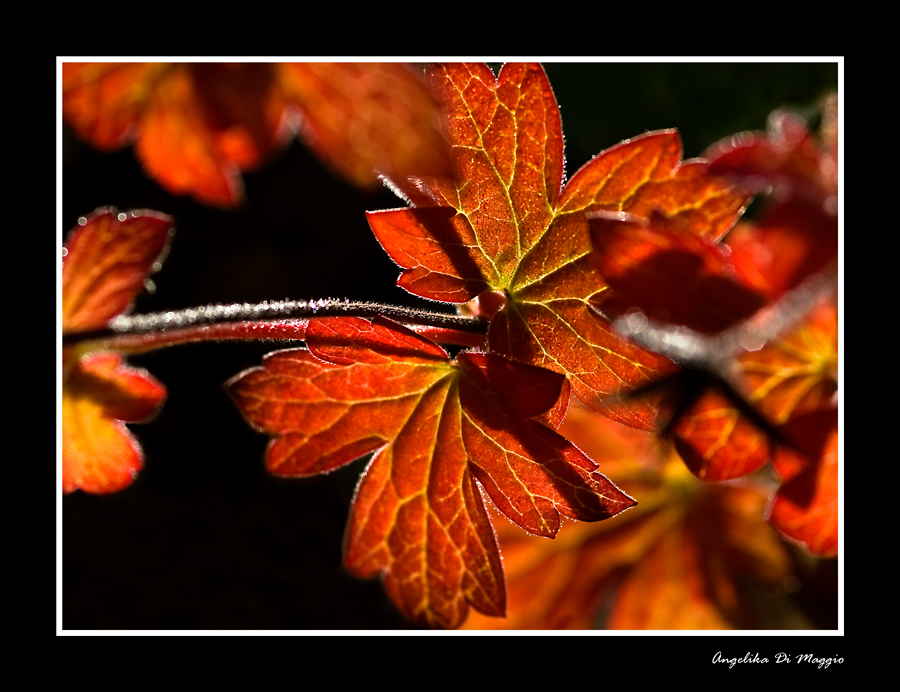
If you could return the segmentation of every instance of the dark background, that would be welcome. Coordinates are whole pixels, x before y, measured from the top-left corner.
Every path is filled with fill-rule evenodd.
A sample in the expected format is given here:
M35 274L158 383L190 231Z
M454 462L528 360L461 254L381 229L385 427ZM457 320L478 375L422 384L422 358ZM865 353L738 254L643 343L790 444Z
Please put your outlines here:
M129 489L106 497L77 492L63 498L63 629L287 629L368 630L409 628L376 580L356 580L341 567L342 537L355 487L368 459L361 459L324 477L276 480L265 472L263 456L268 439L247 426L221 387L223 383L281 345L225 342L187 345L130 358L131 363L146 368L168 388L168 401L153 422L130 426L145 451L145 469ZM403 206L389 190L361 193L330 173L297 141L262 169L243 175L247 201L240 211L221 211L170 195L144 175L130 148L114 153L96 152L63 129L63 238L79 217L100 206L154 209L174 216L177 232L163 269L154 276L157 292L139 297L135 311L150 312L229 302L335 297L420 306L424 303L394 285L400 271L380 248L364 219L364 211ZM698 156L715 141L745 129L763 129L770 110L787 106L808 114L825 91L837 89L837 63L749 64L658 64L546 63L546 67L562 113L568 177L595 154L644 131L675 127L681 131L685 158ZM818 599L805 604L820 627L836 627L833 601Z

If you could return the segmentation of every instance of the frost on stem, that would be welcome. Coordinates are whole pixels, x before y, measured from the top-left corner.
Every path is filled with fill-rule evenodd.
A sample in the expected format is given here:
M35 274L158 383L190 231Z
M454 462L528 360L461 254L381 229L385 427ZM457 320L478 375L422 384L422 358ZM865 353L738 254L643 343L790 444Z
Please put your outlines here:
M350 301L346 299L265 301L257 303L216 304L181 310L134 315L120 315L111 320L106 329L64 334L63 345L83 344L89 341L103 341L105 347L131 352L148 350L193 341L228 339L304 339L307 320L313 317L351 316L372 318L380 315L408 325L423 328L442 342L472 346L474 342L473 335L485 335L487 322L483 319L374 303Z

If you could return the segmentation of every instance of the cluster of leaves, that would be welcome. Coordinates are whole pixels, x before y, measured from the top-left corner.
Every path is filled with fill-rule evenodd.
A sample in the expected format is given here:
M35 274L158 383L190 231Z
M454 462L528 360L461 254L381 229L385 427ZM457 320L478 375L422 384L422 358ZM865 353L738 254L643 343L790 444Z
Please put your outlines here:
M92 493L118 492L132 482L143 465L142 449L123 423L145 421L154 415L165 400L166 388L146 372L127 365L116 352L84 352L76 347L63 348L62 420L63 424L63 492L70 493L79 488ZM66 244L62 272L62 328L64 333L75 333L105 327L109 320L128 309L168 247L172 219L154 212L119 213L111 209L99 209L90 216L79 219L79 230L72 232Z
M110 151L132 143L145 172L174 194L189 194L201 202L231 209L244 199L240 172L256 169L284 146L297 131L322 160L354 184L368 188L378 184L379 175L399 180L414 173L447 174L447 146L439 131L435 100L407 65L396 63L256 63L242 64L194 63L65 63L62 68L63 109L68 124L95 147Z
M507 522L496 523L508 581L510 615L502 620L474 612L466 621L465 629L580 629L673 630L776 628L771 622L761 622L755 605L760 593L777 593L781 584L798 570L786 545L761 519L774 488L771 479L755 476L727 484L704 483L690 473L668 439L621 426L580 406L572 407L560 431L589 453L603 471L640 501L636 507L606 522L569 524L555 541L543 541L515 529Z
M773 112L767 133L736 136L711 148L709 170L732 178L738 187L752 193L772 187L772 201L757 224L741 224L729 234L727 244L685 233L682 226L656 214L651 220L600 216L590 222L600 270L616 293L604 308L607 315L619 314L643 327L651 319L662 319L680 328L668 336L689 334L694 367L706 366L718 382L693 392L667 427L684 462L701 479L722 481L741 477L759 470L771 458L785 485L776 498L772 520L776 527L817 555L832 556L837 553L837 310L836 289L837 253L837 100L832 97L823 105L823 144L813 138L796 114Z
M836 135L821 148L794 116L777 114L767 135L745 136L711 151L709 160L683 161L676 131L646 133L600 153L564 184L562 127L553 91L540 65L507 64L496 77L485 65L444 64L426 68L428 103L441 103L450 154L399 165L365 162L410 204L407 208L369 213L369 225L388 254L404 270L397 284L417 296L454 305L488 323L484 342L453 357L426 334L385 318L313 318L294 333L307 347L276 352L226 385L248 422L272 436L266 464L278 476L306 476L329 471L375 451L354 497L345 547L346 567L359 576L382 574L390 596L410 620L451 629L464 623L470 606L490 617L507 614L507 579L482 493L514 524L537 537L554 538L563 516L586 522L578 531L601 535L587 597L568 587L570 605L534 619L509 619L523 627L588 626L610 576L630 567L608 627L743 627L749 620L730 586L734 572L706 568L723 554L765 582L785 576L784 548L761 521L767 494L734 488L687 493L677 457L620 450L619 464L587 456L566 433L586 408L608 419L595 434L613 438L619 429L671 433L686 467L704 481L734 479L758 471L771 458L784 482L771 509L773 525L816 555L835 555L837 543L836 308L831 295L786 321L784 303L836 260ZM118 215L102 209L69 238L63 285L86 285L64 312L64 332L97 328L125 309L164 247L169 221L153 214ZM213 116L211 89L198 88L178 109L157 108L178 84L201 84L195 67L132 66L121 112L107 119L82 108L81 132L114 132L117 144L136 121L148 143L165 122L208 123L203 138L223 169L256 165L273 137L241 138L260 117ZM98 438L82 420L126 432L119 421L142 418L160 405L164 390L147 376L128 371L119 356L64 354L67 425L75 441L65 443L64 468L87 468L93 456L79 441ZM709 584L665 579L682 590L646 620L630 605L685 543L691 574L714 574ZM133 381L155 386L132 410L83 381L109 359L124 400L137 397ZM742 346L701 364L673 355L671 343L689 341L694 352L738 330ZM162 245L123 265L143 219L160 221ZM776 202L756 227L734 224L752 195L773 186ZM309 68L249 65L254 84L279 84ZM85 274L79 244L112 248L93 276ZM307 85L301 106L312 124L329 98ZM84 98L91 66L80 66L68 75L73 102ZM519 584L504 546L513 609L518 593L534 593L534 582ZM666 616L680 598L699 605L695 620ZM128 483L89 485L84 472L65 487L110 492ZM115 288L122 298L105 310L79 308ZM710 516L737 516L710 538ZM139 448L126 436L129 453L131 472L139 467ZM378 123L381 113L365 101L359 110ZM236 153L253 140L257 158ZM835 132L836 104L825 127ZM567 418L570 393L580 401Z

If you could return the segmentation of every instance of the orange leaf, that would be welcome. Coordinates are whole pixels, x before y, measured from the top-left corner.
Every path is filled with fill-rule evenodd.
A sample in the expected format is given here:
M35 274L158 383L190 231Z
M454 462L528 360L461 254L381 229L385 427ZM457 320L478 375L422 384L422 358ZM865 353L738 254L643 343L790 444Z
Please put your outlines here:
M124 365L121 357L115 354L97 354L85 357L74 366L63 387L62 402L63 492L70 493L77 489L97 494L116 492L130 485L143 465L143 457L140 446L122 422L145 422L161 407L166 395L166 388L144 371Z
M63 357L62 420L63 424L63 489L67 494L79 488L92 493L115 492L129 485L143 464L140 447L122 422L140 422L154 415L165 399L166 389L144 371L127 366L119 355L110 353L79 354L64 348ZM102 208L79 220L79 226L68 235L62 270L62 326L65 333L101 328L113 317L129 308L147 276L156 268L166 250L170 236L171 218L156 212L138 211L119 213L113 208Z
M743 186L756 192L768 185L775 186L781 200L795 194L821 200L836 192L837 170L832 159L836 154L836 139L830 140L823 149L808 130L805 122L798 114L778 109L770 114L766 133L747 132L732 136L710 147L707 153L713 171L733 178ZM833 101L826 116L832 120L832 128L836 123L836 101ZM832 132L832 137L836 138L836 132Z
M687 327L708 334L717 333L753 315L765 302L763 297L738 276L735 266L729 259L729 248L692 234L687 228L674 224L655 214L648 220L622 213L614 214L601 212L590 217L590 225L595 261L600 272L616 293L602 303L604 313L622 315L637 308L653 320Z
M86 63L65 65L63 88L64 117L89 143L102 148L112 148L134 139L136 153L148 174L175 195L190 194L206 204L233 207L243 196L239 171L253 169L287 143L287 120L289 101L269 64L145 64L125 65Z
M813 308L800 322L780 338L772 339L759 350L741 352L734 360L735 378L740 396L774 426L782 426L795 417L808 413L832 409L837 375L837 308L832 299L825 299ZM772 448L767 432L758 427L718 390L714 388L706 391L678 419L673 429L676 447L690 469L700 478L707 480L727 480L751 473L761 467L771 456ZM803 440L792 439L795 444Z
M229 208L243 200L242 171L254 170L287 144L292 135L298 106L303 112L302 132L309 148L358 187L371 188L382 175L396 188L415 195L415 175L449 175L449 150L439 128L439 109L433 96L411 68L402 64L355 63L277 64L219 64L215 63L153 64L66 63L63 67L63 115L78 135L100 149L113 149L134 142L136 155L149 175L174 195L189 194L205 204Z
M773 299L799 285L811 274L827 269L838 257L837 188L837 115L836 100L833 96L824 104L823 125L824 142L820 144L808 131L805 123L797 114L777 110L770 115L767 133L743 133L718 143L709 149L710 169L745 189L755 192L769 185L773 191L773 200L755 230L745 227L728 241L735 248L735 261L739 266L748 260L765 279L763 283Z
M141 134L135 145L136 152L149 174L175 195L191 194L204 203L231 208L243 198L240 170L253 170L285 144L290 131L283 122L289 102L269 64L223 64L199 63L187 65L174 65L157 79L141 124Z
M786 538L800 545L811 554L822 557L835 557L838 552L838 421L836 409L796 418L790 424L791 434L805 440L810 455L799 463L802 470L788 478L775 497L769 516L770 521ZM787 473L793 474L798 465L796 450L781 449L775 460L776 467L783 476Z
M753 626L756 620L743 591L748 580L764 586L775 586L791 573L787 548L762 518L768 495L766 486L711 485L694 480L679 461L651 434L629 429L574 406L561 430L593 455L602 469L641 499L638 507L602 523L572 525L553 542L539 541L502 522L496 525L508 579L509 611L504 620L472 612L465 624L466 629L725 629Z
M172 219L161 213L143 210L121 213L105 206L78 220L80 227L71 231L67 239L62 272L62 323L64 332L84 331L102 327L115 316L127 310L135 297L143 288L143 280L158 267L158 263L165 254L170 237Z
M606 150L581 169L563 189L563 132L557 105L543 68L533 64L505 64L497 79L485 64L451 64L428 67L429 82L444 103L457 180L424 179L413 208L369 213L370 227L389 255L404 269L398 284L421 297L450 302L465 302L486 291L506 293L505 307L492 320L489 332L490 350L568 375L575 394L590 406L637 427L651 430L655 422L655 401L613 405L607 397L638 387L675 370L669 361L618 338L593 308L608 287L591 261L586 212L602 210L648 214L655 209L667 216L680 215L696 232L718 237L732 225L746 199L707 174L701 162L680 163L681 147L674 130L648 134Z
M277 66L279 79L303 111L301 134L311 150L349 181L362 188L373 188L378 182L378 177L383 176L398 190L415 195L410 178L421 176L451 176L449 147L439 128L439 107L420 75L416 75L410 66L398 63L284 63Z
M788 200L772 206L757 224L739 224L728 239L734 263L738 270L749 275L754 274L754 284L770 298L777 299L787 291L798 286L811 274L827 271L837 259L838 247L837 216L823 210L822 202L811 205L808 200L793 197Z
M718 388L710 388L696 400L692 406L682 413L672 431L675 436L675 447L687 466L698 478L709 481L727 480L747 475L761 468L770 457L772 449L768 436L743 415Z
M66 121L78 135L99 149L110 150L119 148L131 142L137 135L143 112L150 97L152 85L162 70L166 68L165 64L142 63L63 63L62 68L62 95L63 111Z
M460 625L469 607L499 616L505 611L505 584L499 555L483 503L479 483L506 515L531 532L550 537L558 532L561 514L583 521L606 519L634 503L596 470L594 463L552 429L530 419L555 406L566 381L561 375L480 352L463 352L454 362L438 345L386 319L326 318L311 320L307 333L308 348L269 353L262 367L248 371L227 384L228 391L249 422L273 436L267 455L268 468L276 474L303 476L328 471L370 452L376 452L359 484L347 532L345 563L361 577L382 573L388 593L410 620L451 628Z
M832 399L837 387L838 351L838 317L836 300L826 298L812 308L802 320L781 337L772 341L759 350L742 352L737 358L744 385L743 390L748 401L752 403L770 420L777 425L783 424L795 416L833 407Z

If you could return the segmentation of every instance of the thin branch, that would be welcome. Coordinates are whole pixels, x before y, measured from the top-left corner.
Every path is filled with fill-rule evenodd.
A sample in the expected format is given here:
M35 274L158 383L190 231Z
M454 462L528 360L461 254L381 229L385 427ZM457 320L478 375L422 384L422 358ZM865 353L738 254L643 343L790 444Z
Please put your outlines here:
M63 346L83 345L87 342L98 342L102 347L134 353L192 341L231 339L258 340L304 339L308 319L315 317L354 316L370 318L380 315L408 325L427 328L418 330L434 335L443 343L471 346L481 344L488 324L483 319L375 303L333 299L305 301L266 301L254 304L247 303L219 304L181 310L133 315L120 315L110 321L106 329L63 334Z
M613 400L627 401L638 399L653 392L666 391L677 385L684 388L677 410L659 433L665 436L672 434L680 418L709 386L716 386L734 407L774 441L787 446L791 445L774 423L770 422L743 394L742 373L736 357L743 352L756 351L782 336L799 322L822 300L830 296L837 297L838 280L837 269L834 265L822 273L810 276L804 282L738 325L714 335L704 335L685 327L652 322L640 311L613 320L613 329L622 336L649 350L664 356L681 366L682 370L637 389L609 398Z

